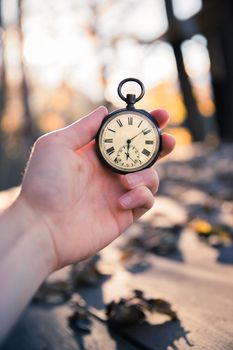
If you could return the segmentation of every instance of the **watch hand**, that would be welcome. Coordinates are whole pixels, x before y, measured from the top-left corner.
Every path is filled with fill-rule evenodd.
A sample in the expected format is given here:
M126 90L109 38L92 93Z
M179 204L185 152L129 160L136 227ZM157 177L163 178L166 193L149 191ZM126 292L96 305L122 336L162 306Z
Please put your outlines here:
M129 147L131 140L127 140L127 153L129 153Z
M141 131L133 137L132 138L127 140L127 141L128 147L129 145L134 138L135 138L142 133L144 133L146 129L144 129Z
M129 157L129 151L131 140L128 139L127 142L127 152L125 154L127 157L127 161Z
M136 161L129 156L130 159L134 162Z

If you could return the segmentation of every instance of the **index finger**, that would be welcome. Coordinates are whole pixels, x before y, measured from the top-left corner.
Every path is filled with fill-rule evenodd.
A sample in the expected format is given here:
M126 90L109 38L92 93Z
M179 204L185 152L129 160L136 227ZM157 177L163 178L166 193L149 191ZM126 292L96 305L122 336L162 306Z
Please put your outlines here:
M166 134L162 134L162 148L159 159L160 159L166 156L167 154L171 153L175 146L175 138L171 135L164 133ZM164 109L157 109L149 113L156 119L160 129L162 129L166 126L169 121L170 117L168 112Z
M157 109L150 112L150 113L156 120L158 124L160 129L164 128L167 124L170 118L169 113L164 109Z

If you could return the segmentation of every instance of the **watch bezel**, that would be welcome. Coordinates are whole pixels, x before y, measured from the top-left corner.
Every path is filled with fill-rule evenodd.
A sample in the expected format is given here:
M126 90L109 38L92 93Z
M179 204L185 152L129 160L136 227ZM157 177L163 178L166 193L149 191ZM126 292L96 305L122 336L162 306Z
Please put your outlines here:
M121 174L125 174L137 172L151 167L158 159L161 152L162 146L162 138L161 131L156 120L155 120L151 114L146 111L142 109L130 108L122 108L124 109L119 109L112 112L107 115L103 120L100 126L95 138L96 146L96 151L98 158L102 164L115 173ZM110 119L116 115L118 115L127 112L134 112L142 114L150 120L154 125L158 133L159 140L159 144L157 153L155 153L151 160L147 165L142 167L141 169L123 170L118 169L113 166L107 162L107 161L102 154L100 147L100 136L102 128L108 119Z

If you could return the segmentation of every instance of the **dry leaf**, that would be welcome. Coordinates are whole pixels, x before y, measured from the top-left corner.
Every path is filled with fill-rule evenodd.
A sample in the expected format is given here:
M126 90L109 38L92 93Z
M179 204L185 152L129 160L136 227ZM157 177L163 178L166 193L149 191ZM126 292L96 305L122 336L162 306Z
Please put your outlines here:
M57 281L52 283L48 282L44 282L38 290L33 299L33 302L38 303L42 303L55 304L63 302L69 300L72 294L73 290L72 284L70 282L64 281Z

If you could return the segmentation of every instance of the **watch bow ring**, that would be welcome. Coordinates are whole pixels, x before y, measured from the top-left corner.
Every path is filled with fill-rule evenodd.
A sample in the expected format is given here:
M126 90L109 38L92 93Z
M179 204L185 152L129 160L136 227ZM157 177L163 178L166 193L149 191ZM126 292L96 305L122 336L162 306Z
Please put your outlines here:
M115 110L104 118L96 136L96 149L98 157L103 164L113 171L121 174L125 174L135 172L152 166L158 158L161 150L161 133L157 123L150 113L142 109L136 109L134 105L137 102L144 96L145 91L143 83L139 80L134 78L128 78L121 81L118 87L118 94L127 104L126 108ZM122 93L122 86L128 82L133 82L139 85L141 89L140 95L128 94L125 97Z

